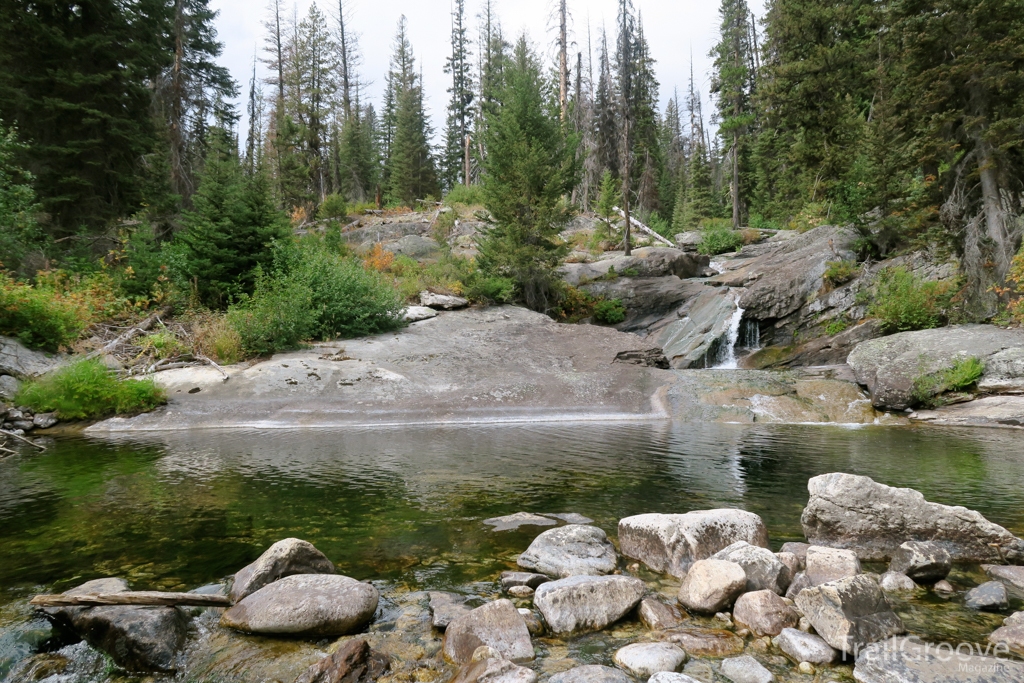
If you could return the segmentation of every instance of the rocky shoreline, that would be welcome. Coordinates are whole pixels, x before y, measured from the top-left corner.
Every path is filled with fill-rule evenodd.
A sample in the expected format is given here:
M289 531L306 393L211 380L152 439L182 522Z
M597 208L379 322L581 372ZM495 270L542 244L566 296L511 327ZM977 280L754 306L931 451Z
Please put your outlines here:
M773 553L766 526L758 515L737 508L644 514L621 519L612 538L582 515L521 513L482 521L496 533L546 526L515 560L518 565L487 581L442 591L408 592L388 584L346 577L314 546L295 537L279 541L228 580L196 589L193 593L226 596L230 608L149 606L47 607L32 624L48 633L2 679L8 683L47 680L67 682L182 679L243 681L457 683L770 683L774 681L817 681L986 683L1024 681L1024 610L1024 549L1024 541L971 510L925 501L920 494L842 472L812 477L802 520L806 542L789 542ZM971 620L974 613L1006 616L982 643L963 634L961 647L924 639L901 614L907 596L930 596L945 606L944 618ZM64 596L117 595L130 588L122 578L89 580ZM960 568L980 564L989 580L971 588L961 583ZM880 574L865 569L862 562L886 571Z

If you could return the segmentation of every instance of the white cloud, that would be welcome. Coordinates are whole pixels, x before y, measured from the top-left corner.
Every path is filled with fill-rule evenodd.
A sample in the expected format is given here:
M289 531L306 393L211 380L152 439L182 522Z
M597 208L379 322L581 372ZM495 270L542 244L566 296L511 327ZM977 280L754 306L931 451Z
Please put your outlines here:
M409 37L424 76L425 94L435 130L440 134L447 102L448 77L442 69L450 48L450 3L443 0L348 0L349 22L347 28L358 33L363 62L360 72L364 80L372 81L366 92L375 106L380 102L398 18L403 14L407 17ZM634 0L636 8L642 13L645 32L655 60L662 105L672 97L674 87L684 92L688 83L692 53L695 77L706 97L711 60L707 56L718 35L718 4L693 0ZM267 15L266 6L250 0L211 0L211 7L220 12L216 25L225 49L221 59L239 83L242 96L239 107L244 119L244 104L255 51L262 49L264 32L261 22ZM513 38L525 29L535 44L553 56L555 39L554 0L497 0L496 8L507 36ZM588 22L596 58L599 33L603 24L614 39L617 0L569 0L574 42L586 61ZM471 35L475 39L482 0L466 0ZM331 17L337 14L336 0L317 3ZM298 0L293 7L301 19L312 0ZM759 18L763 12L763 0L753 0L750 7ZM265 76L265 70L258 66L258 73Z

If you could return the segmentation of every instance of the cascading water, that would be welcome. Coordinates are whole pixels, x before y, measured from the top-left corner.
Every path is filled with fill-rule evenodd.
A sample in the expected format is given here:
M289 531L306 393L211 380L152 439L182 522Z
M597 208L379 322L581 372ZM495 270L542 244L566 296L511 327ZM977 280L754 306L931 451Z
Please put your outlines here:
M736 308L731 317L728 329L722 340L720 347L718 363L712 369L736 369L738 366L738 360L736 356L736 346L740 336L740 332L743 319L744 309L740 308L737 302Z

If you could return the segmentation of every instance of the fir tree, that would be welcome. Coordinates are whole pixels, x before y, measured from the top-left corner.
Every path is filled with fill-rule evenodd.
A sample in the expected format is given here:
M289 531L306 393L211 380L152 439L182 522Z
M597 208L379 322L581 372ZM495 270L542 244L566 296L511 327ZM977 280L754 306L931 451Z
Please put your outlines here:
M619 133L615 86L612 73L606 33L602 30L599 64L600 72L594 106L595 111L594 115L596 147L595 153L601 169L610 171L615 178L619 176Z
M516 45L514 56L505 73L504 86L498 93L499 105L488 118L484 187L485 203L495 222L479 242L481 269L493 276L506 278L515 283L517 299L535 310L547 310L557 303L559 287L554 271L564 250L556 241L559 232L570 216L563 199L576 183L575 136L566 137L560 124L557 104L542 76L538 60L523 36Z
M452 82L448 92L450 96L445 132L444 153L442 161L444 188L449 189L460 182L467 185L471 182L469 163L466 152L467 138L470 133L473 115L474 85L470 68L470 56L465 19L465 0L455 0L452 16L451 54L446 61L445 72L451 76Z

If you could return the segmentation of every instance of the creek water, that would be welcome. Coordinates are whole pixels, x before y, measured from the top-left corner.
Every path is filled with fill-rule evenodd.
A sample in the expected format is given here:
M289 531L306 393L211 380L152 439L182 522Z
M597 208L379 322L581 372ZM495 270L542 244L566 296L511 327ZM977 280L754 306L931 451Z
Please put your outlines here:
M45 453L13 456L0 461L0 623L25 617L24 601L35 592L64 590L92 578L121 575L136 589L187 590L222 579L257 557L271 543L292 535L313 542L347 575L417 589L445 589L496 580L541 528L495 533L481 520L518 511L584 514L614 537L619 517L646 512L676 512L717 507L740 507L763 516L775 546L803 538L799 521L809 477L834 470L867 475L887 484L920 489L929 500L973 508L1019 535L1024 535L1024 460L1017 431L887 427L654 423L643 424L438 428L350 431L205 431L149 434L117 439L76 437L56 440ZM904 618L930 634L944 627L927 612L927 600L905 605ZM994 614L977 622L977 638L999 626ZM960 579L968 585L981 579L969 572Z

